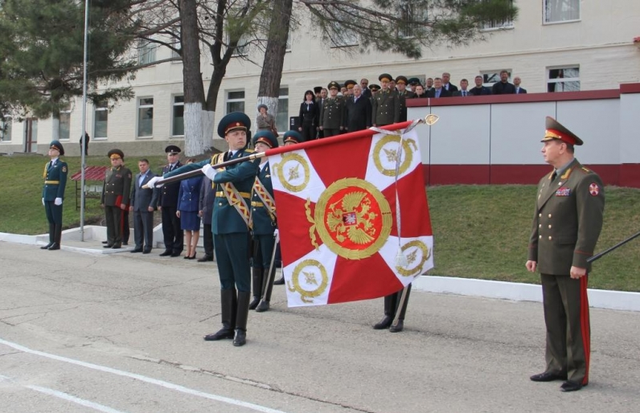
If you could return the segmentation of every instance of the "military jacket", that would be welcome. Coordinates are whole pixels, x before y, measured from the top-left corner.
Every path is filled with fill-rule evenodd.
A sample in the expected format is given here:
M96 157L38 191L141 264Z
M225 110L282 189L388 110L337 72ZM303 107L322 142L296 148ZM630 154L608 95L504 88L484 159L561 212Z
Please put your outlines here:
M55 198L64 198L65 191L68 172L68 168L67 163L58 158L54 166L51 166L51 162L49 162L45 165L44 176L44 185L42 195L45 201L55 201Z
M203 179L203 175L191 178L180 181L179 200L178 207L177 209L181 211L199 211L200 192Z
M413 92L405 90L404 92L397 91L399 102L399 112L400 110L398 122L408 121L407 120L407 112L406 99L414 98L415 94Z
M320 110L320 125L325 129L338 129L345 125L345 119L346 103L343 96L337 96L334 98L326 98Z
M374 94L372 100L372 123L377 126L381 126L399 122L400 116L400 99L396 91L385 90L380 90Z
M538 190L532 229L529 246L529 260L537 261L537 267L540 273L555 275L570 275L571 266L590 269L587 259L592 256L602 227L605 200L603 183L597 174L581 165L578 161L574 160L562 175L552 180L552 172L542 178L538 185Z
M103 186L101 201L105 206L119 206L122 204L129 205L130 194L131 192L132 173L127 167L122 166L116 168L114 167L107 170Z
M272 211L269 206L265 205L258 192L255 183L252 189L251 206L251 214L253 225L253 233L257 235L272 235L276 227L276 218L277 218L275 210ZM263 189L266 190L272 199L274 198L271 177L271 172L268 160L262 169L258 174L257 178L260 182Z
M177 208L179 194L180 184L179 182L175 182L164 185L160 188L160 193L159 206L164 207ZM170 164L163 167L162 173L164 177L170 171ZM175 170L183 166L181 163L177 161Z

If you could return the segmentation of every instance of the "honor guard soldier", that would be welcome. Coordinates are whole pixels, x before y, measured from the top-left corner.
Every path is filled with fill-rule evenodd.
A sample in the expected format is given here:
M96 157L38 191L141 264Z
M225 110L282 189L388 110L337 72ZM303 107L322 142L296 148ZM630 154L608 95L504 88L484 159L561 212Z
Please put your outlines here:
M400 102L396 91L389 88L389 84L392 79L391 75L385 73L379 76L382 87L378 92L373 95L372 106L372 120L373 126L383 126L399 122L400 114Z
M253 273L253 300L248 308L261 312L268 310L276 267L271 262L272 257L275 257L274 249L276 245L274 234L277 229L277 217L271 178L271 171L267 156L261 159L259 170L254 182L251 195L251 212L253 243L252 267ZM269 131L260 131L251 138L256 152L264 152L270 149L278 147L278 141L274 134ZM263 301L259 300L264 297Z
M283 136L284 146L289 146L297 144L304 141L301 135L297 132L292 130L286 132L285 132Z
M203 338L207 341L215 341L225 339L233 339L233 346L243 346L246 342L246 329L251 293L251 274L249 257L250 233L250 194L258 169L258 160L242 162L217 170L215 164L248 156L253 152L246 149L251 122L248 116L240 112L232 112L221 119L218 128L218 134L226 140L229 146L229 151L214 155L211 159L185 165L164 175L168 177L199 169L215 184L215 196L212 220L212 230L214 238L214 248L219 274L221 289L221 313L222 329ZM158 179L149 182L152 186Z
M345 127L345 101L343 96L338 96L338 92L340 89L340 85L334 81L328 84L329 94L330 95L324 102L320 109L320 122L319 120L320 130L324 132L324 137L328 137L341 134Z
M130 194L131 192L132 172L127 168L123 166L124 159L124 155L122 151L118 149L113 149L108 152L108 157L110 158L111 168L107 170L103 185L101 203L105 211L105 216L107 231L107 243L104 248L120 249L122 246L123 211L128 208Z
M565 392L576 391L587 385L589 380L590 338L589 306L587 296L587 281L590 265L586 260L592 256L602 228L605 200L603 184L598 175L580 164L574 156L574 147L583 144L582 140L554 119L547 116L542 151L544 160L555 169L543 177L539 182L526 268L531 272L539 271L541 278L544 314L546 329L546 367L544 372L530 376L531 381L541 382L564 380L560 390Z
M68 172L68 165L58 157L64 155L64 149L59 141L55 140L50 143L50 147L48 153L50 160L45 166L43 174L44 184L42 195L42 203L45 209L46 216L49 223L49 243L40 249L59 250L61 243L62 221L62 208Z
M162 222L162 228L165 250L159 256L164 256L179 257L183 249L184 238L177 212L180 183L174 182L163 186L160 190L159 209L161 210ZM162 173L164 175L182 166L179 157L181 150L178 146L170 145L165 148L165 152L167 157L167 165L163 167Z
M414 98L414 93L406 89L408 82L407 78L404 76L399 76L396 78L397 96L398 94L400 112L398 121L401 122L407 121L407 113L406 98Z

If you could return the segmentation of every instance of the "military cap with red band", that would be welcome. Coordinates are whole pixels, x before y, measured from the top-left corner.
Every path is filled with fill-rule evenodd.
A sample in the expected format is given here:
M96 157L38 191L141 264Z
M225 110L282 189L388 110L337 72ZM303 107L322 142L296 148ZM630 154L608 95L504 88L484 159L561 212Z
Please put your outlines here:
M553 118L548 116L546 118L546 130L545 135L541 142L544 142L552 140L559 140L569 144L578 146L583 144L582 140Z
M248 131L251 126L251 122L248 116L241 112L233 112L228 114L223 117L218 125L218 135L223 138L230 132L236 130L241 130Z

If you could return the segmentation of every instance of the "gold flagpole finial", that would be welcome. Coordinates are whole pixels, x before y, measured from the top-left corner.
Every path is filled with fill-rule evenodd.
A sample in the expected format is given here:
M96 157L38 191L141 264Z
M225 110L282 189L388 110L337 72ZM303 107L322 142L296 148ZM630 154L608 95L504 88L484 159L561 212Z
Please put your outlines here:
M439 120L439 116L434 114L428 114L424 119L425 124L429 125L429 126L433 125Z

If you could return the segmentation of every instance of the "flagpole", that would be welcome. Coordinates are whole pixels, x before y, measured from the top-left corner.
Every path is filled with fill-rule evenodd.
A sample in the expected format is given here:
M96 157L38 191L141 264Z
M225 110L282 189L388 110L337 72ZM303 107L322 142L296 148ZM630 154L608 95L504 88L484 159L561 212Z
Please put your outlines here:
M80 147L81 153L81 195L80 218L80 233L81 241L84 242L85 198L85 173L86 163L85 148L87 144L86 139L86 115L87 93L87 69L88 47L88 33L89 11L89 0L85 0L84 31L83 71L83 82L82 115L81 120L82 124L81 131L81 143Z

